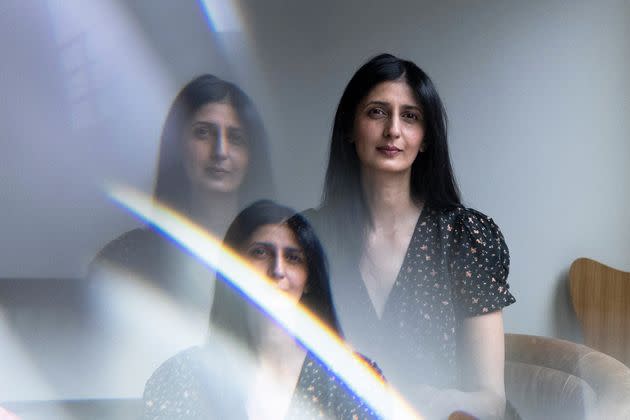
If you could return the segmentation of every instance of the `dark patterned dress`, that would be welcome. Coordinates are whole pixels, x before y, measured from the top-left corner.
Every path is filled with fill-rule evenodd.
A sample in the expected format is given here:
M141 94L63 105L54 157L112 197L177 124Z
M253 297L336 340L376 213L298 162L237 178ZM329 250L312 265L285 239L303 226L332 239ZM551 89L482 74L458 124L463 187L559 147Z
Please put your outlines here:
M216 348L211 355L208 350L195 347L184 351L169 359L156 370L146 384L143 398L144 402L144 420L186 419L246 419L246 396L243 391L247 386L251 371L243 366L231 355L226 352L221 352L221 360L217 360ZM376 419L376 415L341 383L334 374L308 352L299 376L286 419L346 419L351 420Z
M508 285L509 253L502 234L491 218L477 211L461 207L448 210L433 209L425 206L419 217L400 270L387 300L381 318L377 316L357 267L334 260L334 245L329 238L324 238L332 269L331 281L335 305L345 337L353 345L378 363L387 379L413 402L415 385L425 384L441 388L458 388L457 343L458 331L464 319L496 311L515 302ZM329 217L324 210L305 212L307 216L319 230Z

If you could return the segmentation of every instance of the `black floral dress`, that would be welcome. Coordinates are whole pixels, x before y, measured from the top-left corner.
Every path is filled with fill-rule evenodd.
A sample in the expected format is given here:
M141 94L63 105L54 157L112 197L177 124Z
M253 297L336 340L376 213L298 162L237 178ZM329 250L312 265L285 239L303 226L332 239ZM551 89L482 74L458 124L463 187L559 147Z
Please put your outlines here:
M458 329L465 318L493 312L515 302L515 298L510 294L507 279L509 267L509 252L501 232L491 218L477 211L461 207L447 210L435 209L425 206L420 215L401 267L380 318L375 311L357 267L350 267L342 261L336 261L330 251L334 245L326 237L328 256L331 261L333 298L343 332L348 341L379 364L386 378L413 402L415 385L422 384L443 388L458 387L457 352ZM316 227L326 222L326 211L306 211L306 215Z
M251 376L246 375L250 370L242 366L233 356L223 351L218 361L216 349L211 350L194 347L180 353L163 363L153 374L146 384L143 398L144 402L143 420L188 419L246 419L246 397L244 391ZM299 376L286 419L339 419L358 420L378 418L369 407L351 392L347 388L338 378L311 354L307 353Z

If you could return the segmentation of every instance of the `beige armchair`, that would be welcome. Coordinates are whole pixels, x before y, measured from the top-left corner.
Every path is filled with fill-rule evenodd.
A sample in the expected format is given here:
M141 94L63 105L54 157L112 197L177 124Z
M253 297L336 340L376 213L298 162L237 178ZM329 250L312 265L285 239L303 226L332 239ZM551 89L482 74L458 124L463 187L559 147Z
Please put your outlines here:
M515 334L506 334L506 363L505 367L506 395L509 402L523 419L630 419L630 369L622 363L611 357L586 346L554 338Z

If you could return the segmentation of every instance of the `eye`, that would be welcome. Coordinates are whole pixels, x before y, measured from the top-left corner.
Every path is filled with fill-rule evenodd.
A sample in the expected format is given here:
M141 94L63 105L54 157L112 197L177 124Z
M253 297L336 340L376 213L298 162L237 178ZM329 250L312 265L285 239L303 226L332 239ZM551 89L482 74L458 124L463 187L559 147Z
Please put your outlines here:
M301 253L297 252L291 252L287 254L285 258L286 258L287 262L291 263L289 264L299 265L303 264L305 261L304 257Z
M205 125L197 125L193 127L193 131L192 132L195 139L201 140L205 140L213 137L216 136L216 129L213 128Z
M255 259L265 259L269 254L268 250L264 247L256 246L257 247L253 247L248 250L247 255Z
M240 130L229 130L228 135L229 142L234 145L240 146L245 145L247 144L247 140L245 134Z
M421 117L419 114L412 112L406 112L402 114L402 116L403 118L410 121L421 121Z
M379 107L373 107L375 108L370 108L367 112L368 116L372 117L373 118L380 118L386 116L387 114L384 109L383 109Z

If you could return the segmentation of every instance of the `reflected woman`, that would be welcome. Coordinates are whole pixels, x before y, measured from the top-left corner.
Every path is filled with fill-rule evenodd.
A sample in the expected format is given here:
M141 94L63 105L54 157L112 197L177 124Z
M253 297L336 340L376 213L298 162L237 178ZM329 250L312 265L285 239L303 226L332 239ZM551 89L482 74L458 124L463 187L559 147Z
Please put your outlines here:
M321 208L306 213L318 230L330 256L333 295L342 330L349 341L376 360L389 380L424 413L428 411L439 418L461 409L483 418L503 417L505 402L503 369L504 355L502 308L514 302L507 285L509 254L502 234L490 217L462 206L451 166L447 144L446 113L434 85L426 74L412 62L383 53L364 64L352 77L341 98L335 115L330 152Z
M332 372L274 322L223 281L218 281L211 316L211 336L206 346L187 349L167 361L149 378L144 391L144 419L320 419L358 419L375 418L374 414L348 391ZM269 201L260 201L243 210L236 218L228 230L224 242L238 253L252 267L276 282L277 288L294 301L302 304L320 318L323 323L334 331L338 331L329 288L326 261L320 244L311 227L301 215L296 215L293 210Z
M270 198L274 196L273 182L268 150L268 140L259 114L248 96L237 86L212 75L202 75L189 82L177 95L168 113L162 132L154 196L156 200L173 208L216 235L221 236L239 209L259 198ZM208 272L152 228L141 228L128 232L106 245L97 255L90 268L91 274L103 267L114 267L144 278L187 303L195 303L208 310Z
M228 225L240 208L260 198L269 198L273 196L273 184L268 149L268 141L260 116L248 96L235 85L210 75L203 75L188 83L177 96L167 116L162 134L157 179L154 194L156 199L171 206L187 215L216 235L223 236Z

